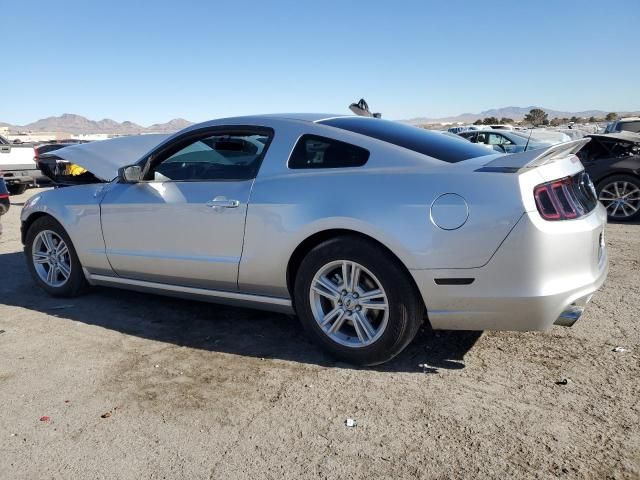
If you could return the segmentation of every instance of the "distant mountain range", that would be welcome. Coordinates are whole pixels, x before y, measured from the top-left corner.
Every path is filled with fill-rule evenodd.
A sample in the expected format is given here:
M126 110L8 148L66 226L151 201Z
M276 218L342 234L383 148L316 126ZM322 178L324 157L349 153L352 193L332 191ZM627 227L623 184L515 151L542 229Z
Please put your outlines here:
M145 127L129 121L119 122L109 119L105 119L97 121L91 120L79 115L71 114L64 114L60 116L46 118L24 125L11 125L6 123L0 122L0 126L7 126L11 131L18 132L26 131L33 132L64 132L72 134L122 134L159 133L169 133L174 132L193 124L193 123L181 118L173 119L165 123L158 123Z
M119 122L109 119L105 119L97 121L88 119L82 116L73 114L64 114L60 116L46 118L21 126L0 122L0 127L8 127L13 132L64 132L72 134L121 134L158 133L173 133L194 123L181 118L177 118L165 123L158 123L145 127L129 121ZM551 120L553 117L568 118L573 116L588 118L592 116L602 119L608 112L597 110L589 110L578 112L559 111L543 107L517 107L511 106L502 108L486 110L476 114L472 113L465 113L455 116L439 118L420 117L404 120L402 121L413 125L441 123L471 123L476 120L488 117L495 117L499 119L504 117L519 121L533 108L540 108L546 112ZM640 112L615 112L622 116L640 114Z
M548 108L535 106L521 107L510 106L501 108L486 110L476 114L472 113L464 113L456 116L437 118L421 117L405 120L405 122L412 124L447 123L454 123L458 122L469 123L489 117L504 118L510 118L516 121L523 120L525 115L531 110L535 108L539 108L545 111L551 119L555 117L562 118L570 118L574 116L584 118L588 118L592 117L601 118L605 117L608 112L600 110L589 110L577 112L560 111ZM621 115L635 115L639 112L615 112Z

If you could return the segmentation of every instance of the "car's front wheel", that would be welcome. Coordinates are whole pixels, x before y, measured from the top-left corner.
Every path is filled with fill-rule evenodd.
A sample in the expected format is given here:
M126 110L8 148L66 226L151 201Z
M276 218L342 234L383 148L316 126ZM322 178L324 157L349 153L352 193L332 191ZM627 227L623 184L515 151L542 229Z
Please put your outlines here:
M640 178L628 175L615 175L607 178L598 184L597 190L599 200L606 208L609 220L620 221L628 221L636 219L640 216Z
M417 291L406 272L393 257L374 243L355 236L345 236L326 241L310 251L301 263L295 282L295 303L298 316L313 338L335 356L353 364L374 365L388 361L404 349L415 336L423 320L424 307Z
M54 296L72 297L80 294L87 285L81 265L71 241L65 230L54 218L48 216L39 218L30 226L25 239L25 254L29 270L35 282L44 290Z

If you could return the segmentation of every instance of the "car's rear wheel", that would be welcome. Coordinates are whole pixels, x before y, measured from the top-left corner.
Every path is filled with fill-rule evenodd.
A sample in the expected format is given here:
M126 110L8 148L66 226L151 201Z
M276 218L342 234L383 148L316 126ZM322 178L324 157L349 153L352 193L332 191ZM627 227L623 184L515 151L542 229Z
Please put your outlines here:
M13 184L7 186L8 192L9 190L10 195L19 195L23 194L26 190L28 185L24 184Z
M598 184L597 190L599 200L606 207L608 218L615 221L627 221L637 219L640 215L640 179L636 177L628 175L615 175L607 178Z
M371 365L382 363L391 359L405 348L415 336L423 320L424 307L414 285L398 261L374 243L355 236L345 236L326 241L310 251L302 261L295 280L295 303L297 312L303 324L317 342L337 357L354 364Z
M87 285L82 268L69 236L61 225L54 219L50 217L41 217L30 226L25 239L25 253L28 266L33 279L40 287L51 295L68 297L75 296L81 293Z

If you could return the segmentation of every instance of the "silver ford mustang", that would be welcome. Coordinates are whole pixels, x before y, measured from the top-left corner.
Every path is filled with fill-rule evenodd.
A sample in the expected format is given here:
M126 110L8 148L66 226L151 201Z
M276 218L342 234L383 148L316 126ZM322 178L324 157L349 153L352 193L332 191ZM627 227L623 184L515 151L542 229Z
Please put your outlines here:
M426 319L434 329L496 330L540 330L576 322L593 293L604 283L608 268L604 239L606 213L575 154L589 139L509 155L499 154L463 140L380 119L348 116L284 114L222 119L194 125L170 137L138 136L72 146L56 151L56 155L91 172L96 183L56 189L35 195L25 204L21 218L27 264L36 283L53 296L74 296L92 284L296 313L312 337L333 354L352 363L371 365L387 361L403 350Z

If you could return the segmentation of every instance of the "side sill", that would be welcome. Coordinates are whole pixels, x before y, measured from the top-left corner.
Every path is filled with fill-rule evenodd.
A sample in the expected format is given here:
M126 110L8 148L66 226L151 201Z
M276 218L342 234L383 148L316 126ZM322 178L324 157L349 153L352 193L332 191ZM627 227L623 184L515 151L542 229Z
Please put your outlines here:
M166 284L116 277L94 274L88 274L87 279L91 285L100 285L157 294L197 300L249 308L255 308L289 314L295 313L290 299L249 294L245 293L214 290Z

